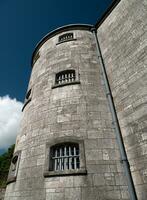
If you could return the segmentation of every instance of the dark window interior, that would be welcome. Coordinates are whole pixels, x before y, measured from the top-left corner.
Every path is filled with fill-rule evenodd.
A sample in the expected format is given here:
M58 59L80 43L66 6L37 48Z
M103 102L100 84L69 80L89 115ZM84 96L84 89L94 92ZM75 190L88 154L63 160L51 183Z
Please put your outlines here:
M16 167L18 159L18 155L17 155L13 157L12 162L12 171L15 171L16 169Z
M75 70L65 70L67 71L63 71L56 74L56 77L55 84L60 84L58 85L70 82L74 82L76 78L75 74Z
M75 170L80 168L80 158L79 153L80 155L79 149L79 145L75 143L64 143L62 144L56 145L52 147L51 146L50 157L50 171L56 171L73 170L73 169Z
M73 38L73 33L66 33L68 34L64 34L60 36L59 37L59 42L63 42L66 41L74 39Z

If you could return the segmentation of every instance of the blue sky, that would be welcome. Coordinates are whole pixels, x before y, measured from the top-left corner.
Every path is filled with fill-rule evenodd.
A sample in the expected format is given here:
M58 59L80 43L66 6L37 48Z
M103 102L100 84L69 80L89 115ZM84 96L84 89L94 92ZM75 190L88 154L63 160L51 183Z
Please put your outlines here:
M95 24L96 22L101 16L108 7L111 4L112 0L66 0L63 1L57 0L0 0L0 22L1 26L0 35L0 42L1 46L0 51L1 68L0 79L0 99L9 94L9 99L12 105L16 104L10 100L15 98L19 101L23 102L26 91L29 78L31 72L31 68L30 64L32 52L33 52L34 48L40 39L49 32L54 29L67 24L76 23ZM8 100L7 96L7 98L1 99L1 103L5 99ZM0 111L0 118L2 114Z

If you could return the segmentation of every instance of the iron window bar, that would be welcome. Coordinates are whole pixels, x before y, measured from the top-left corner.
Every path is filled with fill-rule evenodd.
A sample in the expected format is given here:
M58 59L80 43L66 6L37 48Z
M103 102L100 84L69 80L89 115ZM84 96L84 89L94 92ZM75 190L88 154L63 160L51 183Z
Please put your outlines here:
M51 170L55 171L59 171L68 170L74 169L75 170L80 168L80 162L79 153L79 149L78 145L74 146L64 145L66 146L63 146L57 147L53 149L53 156L51 157L53 164L53 169Z
M61 72L60 71L57 75L56 73L56 82L55 80L56 84L60 85L61 84L72 82L74 82L76 79L75 71L73 70L69 70Z
M73 33L68 33L64 34L60 36L59 37L58 43L59 42L67 41L73 39Z

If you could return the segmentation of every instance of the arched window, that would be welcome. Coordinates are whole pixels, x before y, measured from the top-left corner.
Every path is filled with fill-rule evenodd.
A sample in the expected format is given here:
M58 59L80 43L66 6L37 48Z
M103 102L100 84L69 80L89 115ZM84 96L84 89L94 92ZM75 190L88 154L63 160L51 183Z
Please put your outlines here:
M46 144L46 155L44 173L44 177L56 176L75 175L85 175L87 174L86 167L85 155L84 146L84 141L75 139L74 138L69 141L69 140L70 139L65 137L64 139L62 138L56 139L56 143L52 144L52 141Z
M57 145L51 147L50 158L50 171L62 171L66 170L75 169L75 170L80 168L79 148L79 144L73 143L65 143Z

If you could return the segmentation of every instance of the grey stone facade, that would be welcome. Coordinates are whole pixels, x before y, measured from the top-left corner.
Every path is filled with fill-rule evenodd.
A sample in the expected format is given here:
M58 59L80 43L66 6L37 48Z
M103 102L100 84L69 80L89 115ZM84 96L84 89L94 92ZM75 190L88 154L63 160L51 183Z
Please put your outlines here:
M97 53L95 39L90 26L84 25L74 25L65 27L55 31L44 38L37 47L34 53L35 61L32 70L28 91L32 91L27 95L26 104L23 110L23 117L20 128L20 132L17 138L15 152L19 152L19 165L17 165L17 175L16 180L7 185L5 200L129 200L128 187L120 159L120 155L112 123L112 119L104 89L104 85ZM145 8L145 0L139 8L137 1L133 1L122 0L102 24L98 29L98 36L104 59L106 66L111 88L125 144L138 197L139 200L145 200L146 188L146 162L145 158L146 152L145 111L145 85L146 81L145 76L145 42L143 43L145 36L145 25L143 12ZM76 171L72 174L55 174L47 173L49 158L50 147L55 144L67 142L72 142L77 141L80 147L80 159L83 168ZM56 87L56 74L65 70L75 70L76 79L73 83L62 85L62 87ZM74 38L69 41L61 42L57 41L62 34L73 32ZM138 40L137 36L141 39L137 48ZM143 27L137 31L138 25ZM136 9L138 12L132 11ZM126 27L123 23L127 23Z
M147 102L147 33L147 2L138 0L122 0L98 29L98 36L110 84L118 116L123 138L127 153L135 186L138 198L142 200L146 200L147 196L147 122L147 108L146 110Z
M4 200L5 192L5 188L0 188L0 200Z

